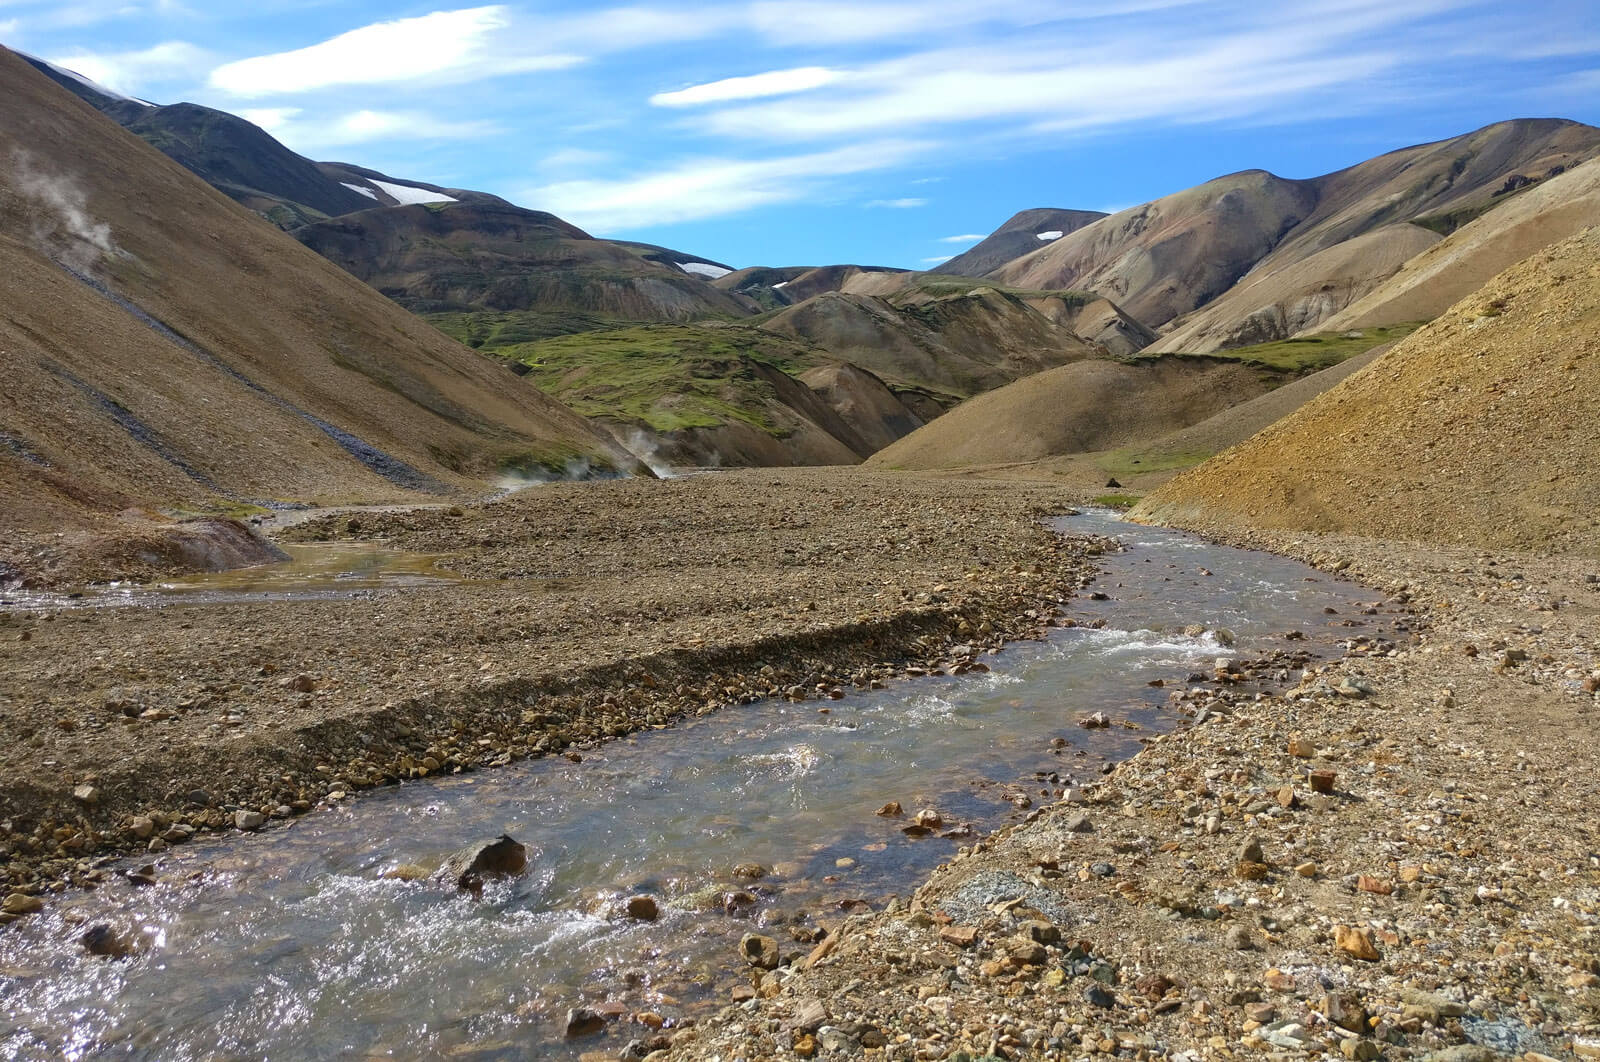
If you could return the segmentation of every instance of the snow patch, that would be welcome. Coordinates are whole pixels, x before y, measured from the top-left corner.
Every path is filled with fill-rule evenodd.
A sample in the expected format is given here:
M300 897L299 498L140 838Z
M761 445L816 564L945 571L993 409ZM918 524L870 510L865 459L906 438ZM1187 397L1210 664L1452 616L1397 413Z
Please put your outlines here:
M1059 239L1064 235L1063 231L1057 230L1041 232L1036 234L1036 238L1042 241L1051 241Z
M728 275L733 270L702 262L679 263L680 268L686 272L712 279L716 279Z
M378 199L377 193L371 188L353 183L341 182L344 187L374 200Z
M18 54L34 60L48 67L57 73L80 84L97 93L108 98L138 103L151 108L157 105L112 90L74 71L20 50Z
M400 184L373 179L371 183L395 199L398 205L418 205L423 204L457 202L455 198L444 194L413 186Z
M772 285L772 289L775 290L781 289L787 286L791 282L787 281L785 281Z

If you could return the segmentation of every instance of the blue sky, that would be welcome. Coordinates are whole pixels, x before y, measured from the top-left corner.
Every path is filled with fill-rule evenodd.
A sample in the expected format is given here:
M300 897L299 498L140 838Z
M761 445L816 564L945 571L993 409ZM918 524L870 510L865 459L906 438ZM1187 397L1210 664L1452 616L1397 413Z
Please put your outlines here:
M1021 208L1044 206L1115 210L1239 169L1261 167L1290 178L1316 175L1404 145L1445 138L1507 117L1556 116L1600 124L1600 15L1593 0L1287 0L1091 0L1018 4L999 0L635 0L615 6L540 1L453 7L448 2L287 0L211 3L197 0L0 0L0 41L156 103L190 100L246 115L299 152L444 185L479 189L559 214L597 234L658 242L740 266L856 262L922 268L958 252Z

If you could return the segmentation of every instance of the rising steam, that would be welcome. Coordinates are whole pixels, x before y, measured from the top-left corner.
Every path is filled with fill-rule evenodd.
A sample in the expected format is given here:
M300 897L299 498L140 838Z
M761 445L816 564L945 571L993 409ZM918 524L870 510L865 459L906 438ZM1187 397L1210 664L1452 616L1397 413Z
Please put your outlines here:
M8 205L20 213L37 247L59 263L79 273L90 273L105 256L123 254L113 240L109 225L94 218L88 211L86 193L76 182L66 176L54 176L44 172L27 152L19 149L12 152L9 170L9 182L16 201Z

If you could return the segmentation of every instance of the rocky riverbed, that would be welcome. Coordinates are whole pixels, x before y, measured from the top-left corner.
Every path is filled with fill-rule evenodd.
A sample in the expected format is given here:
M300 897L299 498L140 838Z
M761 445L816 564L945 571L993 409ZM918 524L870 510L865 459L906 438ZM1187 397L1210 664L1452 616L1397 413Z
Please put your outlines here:
M889 1059L1318 1057L1471 1060L1600 1057L1600 825L1595 722L1600 713L1600 578L1592 561L1417 547L1353 539L1252 536L1235 543L1270 547L1369 583L1414 610L1423 629L1414 645L1355 652L1282 696L1182 695L1194 724L1153 743L1076 801L1041 808L1031 820L963 850L911 896L887 910L852 917L815 948L793 950L773 972L753 971L751 998L676 1036L658 1059L879 1058Z
M970 653L1037 632L1053 607L1089 577L1095 546L1054 535L1041 520L1070 500L1059 488L824 471L723 473L672 481L548 485L482 505L331 515L286 529L285 539L355 541L432 555L461 582L330 598L118 607L0 611L0 887L8 896L0 921L27 914L67 880L94 883L118 853L177 845L199 833L257 829L394 780L473 769L548 754L759 696L814 698L944 660L957 644Z

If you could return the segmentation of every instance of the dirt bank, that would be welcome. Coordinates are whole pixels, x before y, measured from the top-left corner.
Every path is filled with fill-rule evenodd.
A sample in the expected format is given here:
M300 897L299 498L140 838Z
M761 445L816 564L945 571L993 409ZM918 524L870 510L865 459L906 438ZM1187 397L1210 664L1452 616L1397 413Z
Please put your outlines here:
M1039 518L1069 500L1058 488L822 471L726 473L672 481L549 485L479 506L338 515L289 528L284 537L361 539L405 550L448 554L440 563L464 578L459 584L321 600L0 613L0 857L0 886L29 892L64 877L94 880L103 855L182 842L193 831L251 826L396 779L509 762L765 695L811 697L890 676L898 663L941 658L958 642L976 649L1036 633L1051 604L1074 590L1089 569L1084 549L1046 531Z
M1600 706L1600 576L1587 562L1345 539L1261 535L1241 544L1267 545L1364 581L1417 608L1426 631L1412 647L1346 658L1280 698L1190 702L1193 725L1154 743L1076 803L1062 803L961 853L897 909L853 917L820 946L755 983L760 997L677 1035L670 1059L866 1058L1199 1058L1304 1057L1480 1059L1600 1056L1600 840L1595 723Z

